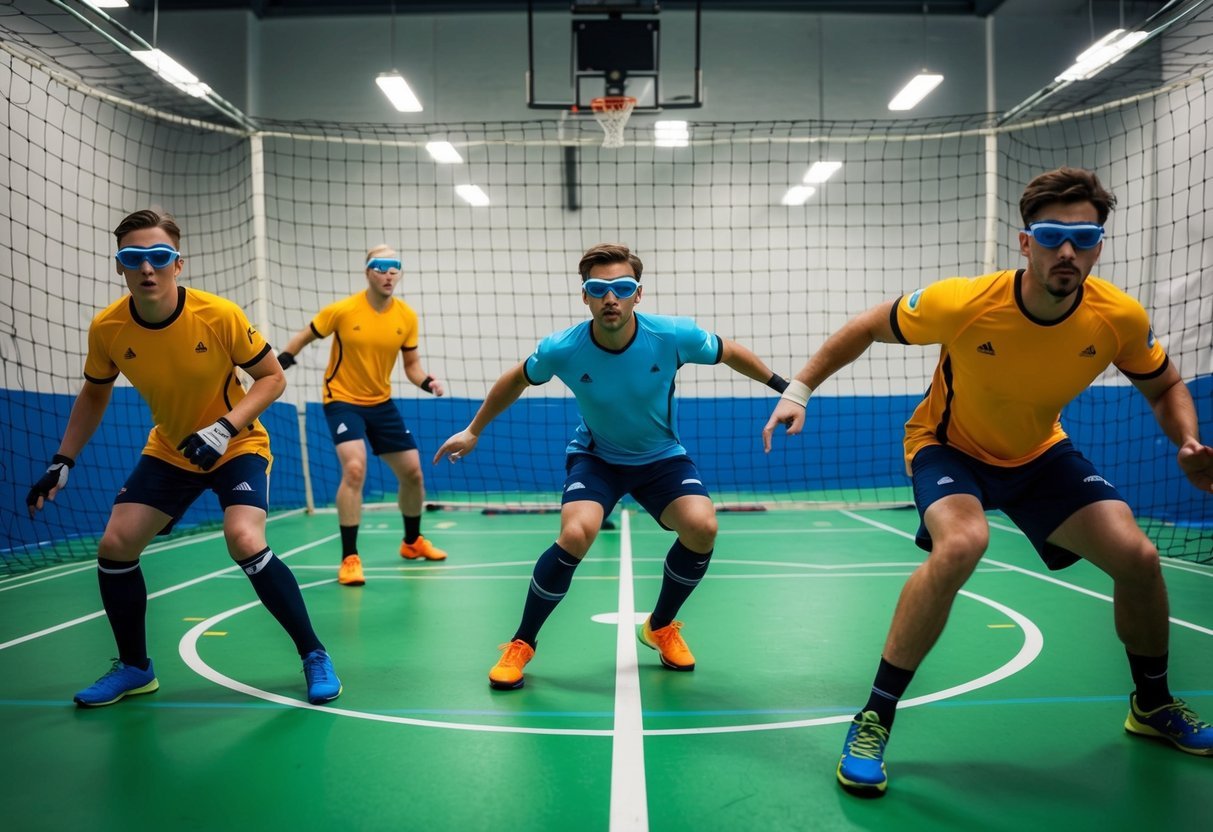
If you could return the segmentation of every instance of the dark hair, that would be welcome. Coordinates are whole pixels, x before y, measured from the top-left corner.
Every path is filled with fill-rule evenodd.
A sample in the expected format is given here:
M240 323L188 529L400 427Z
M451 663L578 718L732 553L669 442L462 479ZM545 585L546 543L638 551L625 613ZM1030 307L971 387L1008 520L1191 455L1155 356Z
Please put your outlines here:
M601 243L586 250L579 263L578 270L583 281L589 278L589 273L593 266L615 263L628 262L638 282L641 278L643 269L642 261L625 245L618 243Z
M170 213L149 209L144 209L130 214L123 219L113 232L119 245L123 237L132 232L139 230L158 227L164 229L171 238L175 247L180 247L181 230Z
M1025 226L1036 219L1040 211L1049 204L1091 202L1097 210L1099 224L1103 225L1116 202L1116 197L1102 186L1098 178L1093 172L1078 168L1062 167L1038 176L1031 180L1024 191L1019 204L1021 216Z

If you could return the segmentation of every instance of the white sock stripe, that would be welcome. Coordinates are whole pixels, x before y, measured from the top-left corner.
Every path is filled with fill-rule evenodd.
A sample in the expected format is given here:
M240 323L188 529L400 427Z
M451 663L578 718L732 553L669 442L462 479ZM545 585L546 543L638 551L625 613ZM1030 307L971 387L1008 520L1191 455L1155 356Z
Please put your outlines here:
M872 692L891 701L896 702L900 700L900 697L894 696L874 686L872 688Z
M127 567L118 569L105 567L98 563L98 571L103 573L112 575L125 574L132 572L140 568L140 564L137 559L133 564Z
M563 593L557 594L544 590L532 577L531 585L531 589L537 595L545 600L552 601L559 601L567 594L567 590Z
M675 581L684 585L694 587L702 580L702 577L696 578L689 578L679 575L671 570L667 562L664 569L665 575Z
M1165 678L1168 674L1168 671L1165 667L1160 674L1154 675L1148 673L1144 674L1144 678L1154 680Z
M263 570L274 556L273 550L267 550L264 554L251 564L242 565L242 569L249 575L254 575Z

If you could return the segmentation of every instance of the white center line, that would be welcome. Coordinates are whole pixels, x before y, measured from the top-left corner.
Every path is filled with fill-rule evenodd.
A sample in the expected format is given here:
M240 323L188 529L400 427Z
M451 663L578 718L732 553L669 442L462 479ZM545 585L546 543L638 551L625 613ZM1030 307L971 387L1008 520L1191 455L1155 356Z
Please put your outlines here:
M643 726L635 629L635 610L630 529L630 511L623 511L621 517L615 701L612 756L610 832L648 832L647 795L644 760Z

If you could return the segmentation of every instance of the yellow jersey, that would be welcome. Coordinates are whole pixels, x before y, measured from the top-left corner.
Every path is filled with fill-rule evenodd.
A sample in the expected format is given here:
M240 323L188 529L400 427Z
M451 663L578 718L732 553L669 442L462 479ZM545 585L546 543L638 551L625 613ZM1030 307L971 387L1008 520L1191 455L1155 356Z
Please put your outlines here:
M366 406L382 403L391 397L391 373L399 353L417 349L419 341L419 323L417 313L404 301L393 297L383 312L377 312L370 304L364 291L323 308L310 324L311 331L320 339L333 335L334 340L324 378L323 403L336 401Z
M177 308L167 320L153 324L141 320L129 295L109 305L94 317L88 332L88 353L83 371L86 379L95 384L111 384L120 373L127 378L149 406L154 424L143 453L189 471L199 471L176 447L183 439L228 413L246 394L235 375L234 367L250 368L272 349L235 303L209 293L179 286ZM258 419L234 436L218 466L239 455L253 453L272 461L267 433Z
M1087 277L1070 312L1055 322L1032 318L1022 301L1023 271L1008 270L973 278L948 278L897 300L890 321L895 335L903 344L941 344L941 352L929 389L906 425L904 445L907 466L921 447L936 444L952 446L983 462L1002 467L1022 466L1067 437L1060 423L1060 410L1080 394L1111 364L1131 379L1148 379L1163 373L1169 358L1154 336L1144 307L1120 289L1097 277Z

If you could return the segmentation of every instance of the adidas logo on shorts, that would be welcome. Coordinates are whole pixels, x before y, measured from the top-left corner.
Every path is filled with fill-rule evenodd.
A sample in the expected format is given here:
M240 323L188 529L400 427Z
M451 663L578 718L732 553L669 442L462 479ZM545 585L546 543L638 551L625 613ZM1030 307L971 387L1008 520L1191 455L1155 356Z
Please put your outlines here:
M579 482L575 482L566 487L566 493L574 490L585 489L586 487L583 483Z
M1101 476L1097 475L1092 475L1084 478L1083 482L1086 483L1100 482L1104 483L1107 487L1112 487L1111 483L1110 483L1105 479Z
M232 488L232 491L251 492L255 490L245 481Z
M954 483L954 479L948 476L944 476L937 481L937 485L942 485Z
M348 427L344 423L340 423L335 433L339 435L348 431Z

